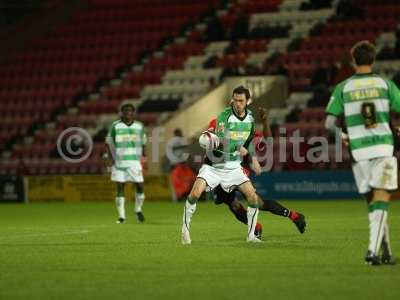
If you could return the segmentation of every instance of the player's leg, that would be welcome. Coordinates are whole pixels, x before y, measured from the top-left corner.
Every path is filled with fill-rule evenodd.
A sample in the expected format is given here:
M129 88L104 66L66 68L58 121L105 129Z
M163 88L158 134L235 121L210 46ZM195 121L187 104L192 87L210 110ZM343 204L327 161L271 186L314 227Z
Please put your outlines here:
M117 223L121 224L125 222L126 217L125 214L125 203L124 188L125 184L122 182L116 182L117 193L116 198L115 200L118 214L118 218Z
M362 161L356 162L352 164L352 168L354 177L357 187L359 194L371 194L370 201L368 206L369 232L370 230L369 236L371 241L372 226L373 220L372 210L369 208L372 203L373 193L369 184L370 179L371 163L369 160ZM379 264L379 260L377 256L367 251L366 258L365 256L365 261L369 263L373 261L374 264Z
M111 176L111 180L115 182L116 182L116 196L115 201L118 214L118 218L117 223L120 224L124 223L126 218L125 211L125 201L124 188L126 180L125 171L112 167Z
M219 204L223 203L227 205L232 213L233 213L237 220L245 224L247 224L247 211L245 207L237 200L236 199L236 192L234 191L229 192L229 193L222 189L221 185L218 185L213 191L215 199L215 204Z
M247 241L250 242L260 242L262 241L255 236L255 229L257 222L258 212L261 201L256 193L255 189L251 183L250 180L245 173L242 168L235 168L237 169L230 170L229 173L225 173L221 178L221 187L226 191L231 191L237 187L242 194L244 195L248 202L247 215L247 222L248 226Z
M145 219L144 216L142 209L145 198L144 189L144 183L142 182L136 182L135 185L135 213L138 221L140 222L144 222Z
M385 231L385 227L387 226L388 210L390 198L390 191L397 189L397 159L394 157L385 157L381 158L375 159L370 162L370 177L368 181L370 187L372 187L372 200L369 207L370 239L366 258L366 262L373 265L379 264L380 260L378 256L382 243Z
M365 259L367 263L374 265L380 264L380 260L378 256L381 245L383 238L385 225L387 221L388 202L390 198L390 193L384 190L374 189L373 192L372 200L368 207L369 211L369 226L370 230L368 251Z
M190 244L191 240L189 231L192 217L196 209L196 204L201 195L205 190L207 186L213 189L221 183L221 177L218 170L208 165L204 165L200 168L199 173L188 197L185 203L184 211L183 215L182 234L181 240L183 244Z
M238 188L243 194L246 198L248 202L247 215L248 222L248 226L247 241L250 242L257 242L261 241L255 236L255 228L257 223L258 213L258 207L260 206L261 202L253 186L250 181L248 181L241 184Z
M187 199L185 203L183 216L182 233L181 240L183 244L191 244L190 231L191 220L194 213L196 209L197 202L201 195L204 191L206 189L207 185L206 181L202 178L197 178Z
M391 247L390 241L389 228L388 221L387 219L384 228L384 234L382 242L381 251L382 249L381 261L383 264L387 264L392 265L396 264L396 260L393 254Z
M235 197L232 202L228 203L230 211L234 214L237 219L243 223L246 224L248 223L247 214L247 210L239 200ZM254 234L258 239L262 239L262 235L263 227L261 223L257 222L254 230Z
M385 264L389 264L392 265L396 264L396 261L391 248L389 230L388 222L387 221L384 227L384 232L381 247L382 253L381 258L381 262ZM372 191L363 195L367 202L368 208L370 204L371 204L373 196L373 192ZM371 219L371 215L372 213L370 211L369 215L369 219Z
M272 212L270 213L280 216L289 218L296 226L300 233L304 233L306 228L306 222L305 217L304 215L293 210L289 210L289 209L283 206L278 202L274 200L266 200L262 199L262 204L260 208L260 210Z
M142 167L141 165L138 161L137 163L126 170L127 174L127 180L134 183L135 187L135 211L136 217L139 222L143 222L145 218L142 211L143 203L145 199L144 188L144 181Z
M219 184L214 190L214 195L216 198L216 204L224 203L228 206L230 210L236 218L239 221L247 225L247 209L243 205L236 197L236 191L228 192L224 191ZM261 238L262 234L262 224L258 223L256 224L255 233L256 237Z

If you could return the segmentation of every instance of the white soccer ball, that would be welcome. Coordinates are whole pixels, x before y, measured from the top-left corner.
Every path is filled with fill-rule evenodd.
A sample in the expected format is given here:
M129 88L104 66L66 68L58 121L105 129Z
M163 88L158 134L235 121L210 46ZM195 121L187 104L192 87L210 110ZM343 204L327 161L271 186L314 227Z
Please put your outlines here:
M218 136L211 132L206 131L201 134L199 138L199 143L201 147L202 148L206 150L214 150L218 148L220 142Z

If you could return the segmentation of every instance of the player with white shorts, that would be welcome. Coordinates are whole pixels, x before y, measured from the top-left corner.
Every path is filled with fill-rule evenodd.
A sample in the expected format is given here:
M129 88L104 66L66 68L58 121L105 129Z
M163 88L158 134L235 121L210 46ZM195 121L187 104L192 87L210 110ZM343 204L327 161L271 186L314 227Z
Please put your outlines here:
M145 156L145 152L146 136L144 131L144 127L142 123L134 120L135 107L131 102L126 102L121 105L121 119L114 122L111 126L106 139L107 149L106 157L109 159L109 164L112 164L111 171L111 180L116 183L117 191L116 200L115 198L118 214L118 218L117 223L121 224L125 222L126 217L125 210L125 194L124 190L126 182L133 182L136 188L135 207L135 213L138 221L143 223L144 219L142 208L145 196L144 193L144 186L143 171L141 162Z
M369 265L394 264L395 260L392 254L389 237L388 215L390 192L397 189L397 160L394 156L394 134L398 134L398 130L392 130L391 121L391 111L400 112L400 93L395 83L372 72L372 66L375 60L376 54L376 47L368 41L360 41L353 46L351 53L355 70L355 74L340 83L336 86L326 109L328 116L326 120L325 127L336 134L337 130L336 121L338 116L343 115L348 134L342 134L343 141L349 146L354 163L352 167L358 190L367 199L369 215L369 244L365 260Z
M352 168L355 180L358 190L360 194L365 194L371 192L372 189L380 189L392 191L396 190L398 187L397 172L398 168L397 157L381 157L376 159L364 160L353 163Z
M211 190L220 184L225 190L230 191L237 187L243 194L247 200L249 205L247 212L247 223L248 227L247 238L247 242L261 242L255 235L255 228L257 223L258 209L261 201L256 193L255 189L247 176L243 171L241 165L242 157L248 153L247 148L249 147L254 136L254 119L252 113L247 108L250 98L250 94L249 90L242 86L233 89L231 105L218 115L216 122L216 128L215 133L205 132L204 135L206 141L210 137L210 150L207 154L208 159L202 167L187 199L184 208L181 240L183 244L191 244L191 239L189 230L192 216L196 209L197 200L206 189Z
M204 164L200 169L197 178L203 178L207 184L207 191L214 190L219 184L228 193L232 191L244 183L250 181L250 180L243 170L242 167L230 170L231 169L221 169L213 167L209 165Z
M111 169L111 180L115 182L120 182L125 183L127 182L142 183L144 182L143 175L143 171L142 166L140 162L135 162L135 164L136 165L125 168L118 168L114 165Z

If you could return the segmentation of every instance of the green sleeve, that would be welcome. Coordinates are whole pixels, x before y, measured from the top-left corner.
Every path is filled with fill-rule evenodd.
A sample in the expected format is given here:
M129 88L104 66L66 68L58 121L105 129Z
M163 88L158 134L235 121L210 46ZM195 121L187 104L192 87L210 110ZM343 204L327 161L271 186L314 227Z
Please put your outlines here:
M396 112L400 112L400 93L398 88L394 82L390 80L388 80L389 92L390 101L391 105L391 110L395 111Z
M144 127L142 129L142 133L141 138L143 146L144 145L147 143L147 136L145 132Z
M329 102L326 109L326 113L329 114L336 116L343 114L344 110L344 103L342 95L342 89L343 85L341 84L337 86L332 94Z
M227 108L217 116L216 121L216 127L215 134L220 138L225 138L225 131L227 123L227 121L231 113L231 109Z
M253 144L251 143L254 137L255 133L255 126L254 121L252 124L251 131L249 136L245 142L243 146L247 149L249 150L249 147Z
M106 139L106 143L110 145L111 144L115 144L115 140L116 134L115 125L114 123L110 126Z

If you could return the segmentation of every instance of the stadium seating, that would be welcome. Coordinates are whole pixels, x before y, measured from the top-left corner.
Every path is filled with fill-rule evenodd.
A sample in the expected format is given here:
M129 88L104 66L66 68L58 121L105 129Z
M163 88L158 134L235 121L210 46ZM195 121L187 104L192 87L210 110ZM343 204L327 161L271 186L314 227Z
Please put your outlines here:
M209 18L201 19L210 7L218 8L218 1L193 1L173 0L166 5L164 0L91 0L89 9L76 12L70 23L60 26L47 36L36 39L23 53L15 53L10 61L0 67L0 87L1 114L7 117L0 119L0 149L10 147L12 160L5 159L0 162L2 171L13 172L22 171L31 174L84 172L89 173L101 172L103 165L99 157L104 149L102 143L96 143L90 159L80 164L66 164L55 155L57 138L63 129L73 126L87 128L95 137L103 128L98 124L101 115L115 113L122 100L129 99L136 102L140 113L138 118L147 125L158 124L161 115L173 112L193 102L206 93L225 76L227 69L246 69L250 64L263 74L270 72L270 58L282 61L290 82L290 96L282 106L270 111L271 120L285 129L287 137L297 129L307 138L314 135L326 135L323 125L324 114L322 108L306 108L312 96L311 79L317 66L316 62L334 65L341 61L351 45L361 39L377 40L378 49L393 48L396 42L393 32L398 24L399 5L397 1L361 1L365 8L365 18L344 20L336 19L334 7L304 11L300 9L304 1L297 0L285 1L233 1L215 11L215 17L223 29L223 36L216 40L207 40ZM376 63L376 70L391 77L398 69L399 61L388 60ZM286 118L294 108L302 110L297 116L299 121L287 122ZM243 20L248 20L247 33L243 36L236 31ZM317 168L346 168L346 164L324 163ZM280 163L275 156L274 170L287 169L289 164ZM23 163L14 163L18 158Z
M100 99L94 104L89 101L81 104L82 113L76 118L67 114L60 117L58 121L53 119L53 115L59 115L60 109L65 110L74 105L76 96L93 91L99 80L115 78L119 67L138 64L142 53L151 53L161 46L167 38L177 36L188 22L196 22L207 9L214 6L217 1L174 1L165 6L165 1L128 1L92 0L89 10L77 11L70 22L58 27L46 37L38 38L22 53L15 53L12 58L0 67L3 76L0 80L0 97L2 114L8 117L1 120L0 149L10 144L12 138L21 138L28 135L34 124L56 122L59 129L74 124L82 126L95 126L97 114L115 112L122 99L138 97L143 86L147 84L160 82L160 78L167 69L181 68L186 56L201 51L203 46L196 42L182 46L173 44L165 57L149 59L142 72L128 74L125 81L116 90L110 86L102 89ZM52 134L44 129L36 131L32 143L20 143L13 146L11 156L26 159L26 169L36 164L31 158L47 158L50 152L55 150L55 143L41 143L41 139L54 141ZM141 119L148 123L155 123L155 114L141 114ZM37 111L37 113L23 115L24 111ZM34 168L28 173L36 173L38 169Z
M333 17L325 25L319 25L319 30L311 36L302 39L295 50L283 54L285 69L288 71L291 93L286 103L287 108L273 109L270 113L280 125L294 108L302 111L296 115L297 121L281 125L286 129L288 136L298 129L306 139L313 136L326 136L323 123L325 118L324 107L307 108L309 101L313 96L313 88L311 84L311 80L318 64L322 63L326 66L332 66L342 61L353 44L360 40L367 40L376 41L378 50L387 48L391 49L395 48L396 37L393 33L398 24L397 15L400 5L395 1L387 1L381 2L371 1L362 1L366 14L365 18L359 19L339 20ZM375 71L390 78L398 71L399 61L393 60L386 61L378 61L375 65ZM329 163L324 163L319 166L326 169L349 168L348 152L344 151L346 163L337 163L333 160ZM278 128L275 134L279 135Z

